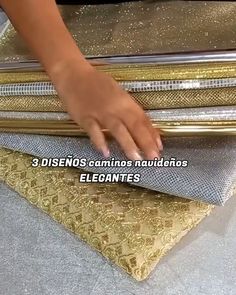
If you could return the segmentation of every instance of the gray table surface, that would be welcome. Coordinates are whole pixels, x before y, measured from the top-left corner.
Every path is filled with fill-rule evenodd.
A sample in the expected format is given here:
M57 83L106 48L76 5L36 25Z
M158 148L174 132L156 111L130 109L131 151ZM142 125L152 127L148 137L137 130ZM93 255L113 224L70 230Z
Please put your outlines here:
M229 200L225 207L219 207L197 227L181 240L158 265L150 277L145 282L137 282L58 224L49 217L32 206L15 192L10 189L4 184L0 184L0 295L72 295L76 294L91 295L119 295L123 294L152 295L160 294L165 295L191 294L218 295L236 295L236 198ZM0 11L0 33L3 22L7 19Z

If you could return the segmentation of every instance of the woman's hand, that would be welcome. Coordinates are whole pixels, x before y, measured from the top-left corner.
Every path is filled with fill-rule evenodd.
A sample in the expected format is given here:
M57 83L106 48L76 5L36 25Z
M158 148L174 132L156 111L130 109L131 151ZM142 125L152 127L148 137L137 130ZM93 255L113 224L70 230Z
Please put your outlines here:
M145 114L143 110L128 93L123 90L113 78L108 75L98 71L88 63L83 64L79 61L73 60L74 61L65 62L56 69L51 76L56 89L66 109L74 121L84 128L89 135L92 142L98 150L102 152L105 157L108 157L110 153L103 133L100 129L108 129L111 134L117 141L129 159L136 160L142 159L140 151L144 154L147 159L152 159L160 157L160 152L163 149L159 133L152 126L150 121Z
M104 156L109 156L109 151L103 134L101 128L108 129L120 145L129 159L140 159L139 149L143 152L146 158L151 159L158 157L162 147L159 134L153 129L150 122L139 105L124 91L120 87L111 77L99 72L88 63L83 55L80 51L64 23L54 0L44 0L43 10L40 1L26 0L17 1L13 0L0 0L0 4L7 13L15 27L37 57L49 75L55 86L59 95L72 119L83 127L88 133L92 141L99 150L103 152Z

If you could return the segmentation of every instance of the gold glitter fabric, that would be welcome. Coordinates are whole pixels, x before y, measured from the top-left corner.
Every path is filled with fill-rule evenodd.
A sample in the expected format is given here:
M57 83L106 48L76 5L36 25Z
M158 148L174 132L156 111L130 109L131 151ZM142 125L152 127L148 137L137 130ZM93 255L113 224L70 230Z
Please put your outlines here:
M111 5L77 6L70 5L61 7L61 12L67 26L84 54L88 56L96 56L136 54L155 54L172 52L172 53L196 51L205 51L231 49L236 47L235 22L236 3L231 2L211 2L197 1L183 2L141 1ZM208 63L199 64L163 65L119 65L97 66L97 69L111 75L118 81L162 80L219 78L236 77L236 63L229 62L219 63ZM222 89L186 90L150 92L138 92L130 94L146 109L175 108L189 107L235 105L236 100L234 88ZM54 96L52 100L47 97L24 97L0 97L0 110L35 111L62 111L62 106L58 98ZM32 59L25 45L12 27L11 25L0 40L0 61L8 62L17 61L23 61ZM0 84L7 83L34 82L49 81L48 77L43 71L30 72L0 73Z
M46 110L49 112L60 112L64 111L62 104L58 97L56 95L54 96L0 96L0 110L3 111L20 111L43 112Z
M111 75L118 81L125 81L160 80L173 80L198 79L221 78L236 77L236 63L212 63L207 63L189 64L155 65L151 64L145 65L146 64L138 65L121 65L105 66L101 66L101 70Z
M132 93L132 96L141 104L144 109L154 109L177 108L198 107L217 106L236 105L236 88L233 87L229 88L208 89L196 90L178 90L172 91L146 92Z
M110 65L102 66L97 66L97 69L110 75L115 79L119 81L161 80L188 79L198 79L219 78L236 77L236 62L226 63L214 63L185 64L160 65L146 64L137 65L133 64ZM49 81L49 78L45 72L38 71L30 72L24 72L12 72L0 73L0 83L9 83L41 81Z
M98 71L104 72L112 76L116 81L131 81L174 80L197 79L230 78L236 77L236 62L213 62L207 62L209 63L185 64L159 65L151 64L129 64L97 66L96 67ZM13 70L12 72L0 72L0 84L9 83L35 82L48 81L50 80L46 73L42 71L34 71L18 72Z
M49 81L49 77L47 76L45 72L38 71L34 71L32 72L0 72L0 84L4 84L5 83L9 84L14 83L33 82L39 81L37 82L45 81Z
M236 87L230 87L228 88L194 90L182 90L150 92L141 92L131 93L132 97L141 104L144 109L150 110L172 108L202 107L209 106L223 106L236 105ZM61 102L58 96L32 96L0 96L0 111L12 111L49 112L63 112L64 110Z
M58 222L62 224L106 257L114 262L137 280L145 280L158 262L174 245L206 216L211 212L214 206L166 195L139 188L121 184L97 184L93 183L87 184L78 182L81 171L71 168L35 168L31 167L32 156L5 149L0 149L0 179L20 194L32 204L48 214Z
M223 1L141 1L112 5L76 6L67 5L61 8L62 15L68 27L83 53L88 56L95 55L143 54L175 52L206 51L228 49L234 49L236 45L235 16L236 12L236 3ZM25 44L11 27L4 36L0 48L1 61L25 60L31 58Z

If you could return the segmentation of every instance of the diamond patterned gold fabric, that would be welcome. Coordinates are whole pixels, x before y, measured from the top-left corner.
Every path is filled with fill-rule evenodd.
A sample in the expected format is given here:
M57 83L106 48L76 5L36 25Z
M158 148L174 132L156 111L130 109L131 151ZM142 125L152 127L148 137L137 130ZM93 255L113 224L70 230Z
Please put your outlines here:
M34 205L70 230L123 269L137 280L143 280L147 277L161 258L190 230L195 226L207 215L211 212L213 206L199 202L166 195L144 189L121 184L86 184L78 182L81 171L71 168L35 168L31 167L32 156L1 148L0 153L0 179Z

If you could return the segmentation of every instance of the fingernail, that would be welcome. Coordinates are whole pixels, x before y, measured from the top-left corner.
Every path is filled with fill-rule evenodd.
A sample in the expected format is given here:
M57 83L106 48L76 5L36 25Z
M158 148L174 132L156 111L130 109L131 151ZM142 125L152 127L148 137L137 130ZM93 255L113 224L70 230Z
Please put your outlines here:
M154 158L160 159L160 154L156 151L152 151L149 155L150 159L152 160L156 159Z
M101 150L103 154L104 157L106 158L110 157L110 152L108 148L107 147L103 147Z
M160 151L163 151L163 145L162 140L158 137L157 136L156 142L158 147Z
M139 153L140 152L135 151L131 153L130 158L135 161L137 160L141 160L139 161L143 160L143 159Z

